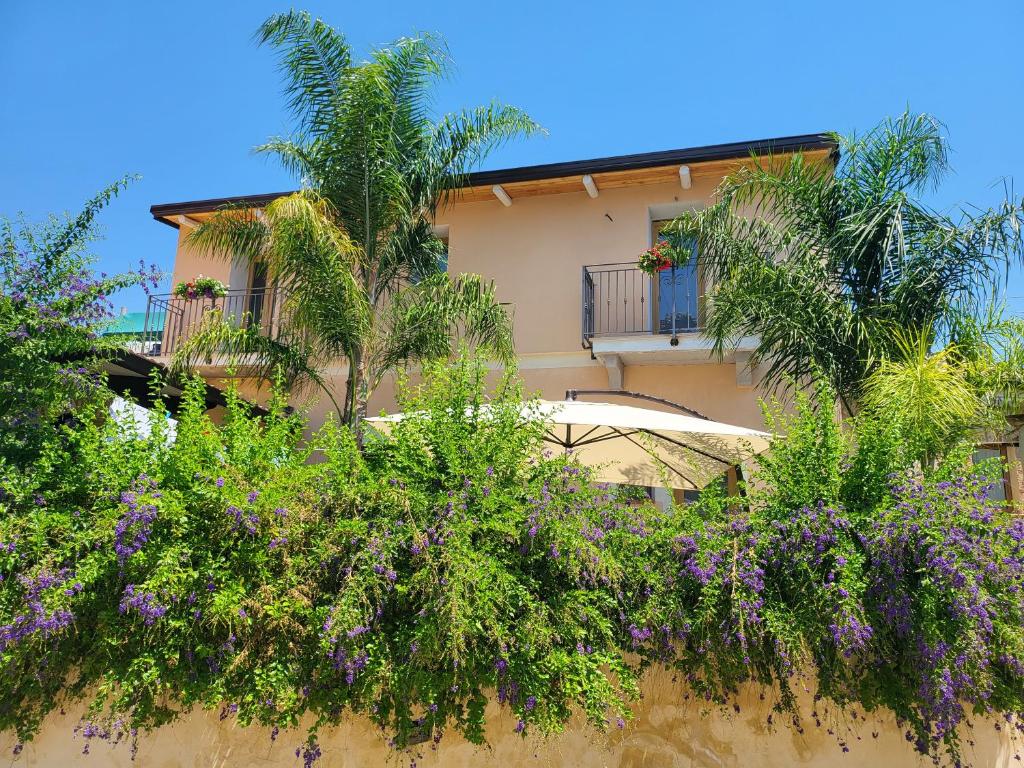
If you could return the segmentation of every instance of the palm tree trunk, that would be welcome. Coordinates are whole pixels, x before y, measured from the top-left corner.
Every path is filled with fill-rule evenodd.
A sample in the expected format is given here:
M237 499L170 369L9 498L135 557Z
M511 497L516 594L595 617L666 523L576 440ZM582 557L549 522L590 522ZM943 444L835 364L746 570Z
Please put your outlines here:
M355 389L355 356L352 352L347 355L348 365L348 369L346 377L344 404L344 410L339 412L339 417L344 424L351 425L354 411Z
M370 392L368 369L368 362L365 356L361 351L353 362L353 369L354 374L353 383L354 397L353 410L350 424L355 436L357 446L361 449L363 445L363 422L367 415Z

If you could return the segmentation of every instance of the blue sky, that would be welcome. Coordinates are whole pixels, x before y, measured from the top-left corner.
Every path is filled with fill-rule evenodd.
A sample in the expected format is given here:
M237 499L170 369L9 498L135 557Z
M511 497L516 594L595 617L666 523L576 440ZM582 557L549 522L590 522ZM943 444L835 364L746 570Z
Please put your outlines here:
M486 167L503 167L829 130L863 130L907 107L936 114L948 126L954 172L931 202L940 207L998 202L1007 177L1023 192L1024 65L1019 52L1024 6L1019 0L979 0L966 7L951 0L863 0L857 3L791 2L548 2L305 3L301 6L342 29L358 52L418 31L438 32L446 38L458 70L437 94L440 111L497 99L526 108L551 135L510 146L490 158ZM130 171L144 176L101 217L107 239L95 246L102 268L112 272L142 260L170 269L176 233L149 217L151 203L290 189L294 184L282 170L251 154L251 146L289 129L272 52L253 45L252 32L267 15L290 7L278 2L8 2L0 2L0 73L3 83L0 131L0 214L42 217L51 211L74 210L106 183ZM134 309L145 308L142 292L131 292L118 301ZM1024 282L1015 274L1010 294L1024 296Z

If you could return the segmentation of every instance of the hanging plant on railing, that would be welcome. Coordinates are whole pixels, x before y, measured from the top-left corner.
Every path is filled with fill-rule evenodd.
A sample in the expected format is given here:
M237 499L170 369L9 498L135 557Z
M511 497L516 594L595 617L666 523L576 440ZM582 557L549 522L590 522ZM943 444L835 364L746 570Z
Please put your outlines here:
M666 240L660 240L650 248L641 253L638 259L638 266L640 270L652 276L660 272L670 269L675 264L675 250Z
M172 293L177 297L189 299L203 298L212 299L226 297L228 290L228 286L217 279L200 275L190 281L177 283Z

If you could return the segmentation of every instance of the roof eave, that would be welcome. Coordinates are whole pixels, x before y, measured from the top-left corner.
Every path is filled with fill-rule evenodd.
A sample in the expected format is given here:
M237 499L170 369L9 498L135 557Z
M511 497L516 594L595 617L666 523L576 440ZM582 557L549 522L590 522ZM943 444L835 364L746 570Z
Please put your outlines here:
M594 174L736 159L754 155L789 154L798 152L828 150L834 162L838 155L838 144L830 133L817 133L750 141L729 143L682 149L614 156L583 160L475 172L468 175L461 187L466 188ZM178 224L169 217L208 212L230 205L242 205L252 207L263 207L278 198L292 192L291 191L187 201L154 205L149 209L154 218L178 229Z

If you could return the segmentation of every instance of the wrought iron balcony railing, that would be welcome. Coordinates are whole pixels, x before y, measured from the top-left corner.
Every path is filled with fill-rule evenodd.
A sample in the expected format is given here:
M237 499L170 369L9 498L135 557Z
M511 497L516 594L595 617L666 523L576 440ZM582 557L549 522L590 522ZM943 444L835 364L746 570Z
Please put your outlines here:
M669 334L674 338L680 334L697 332L701 329L700 304L701 298L695 265L681 266L651 276L641 270L633 262L584 266L582 272L582 339L584 348L591 348L594 337L602 337L647 334Z
M211 311L220 311L226 319L239 326L250 327L257 326L267 336L274 337L279 330L283 293L279 288L229 290L225 297L188 299L171 294L150 295L147 307L141 350L145 354L151 356L169 356L174 354L186 340L194 334Z

